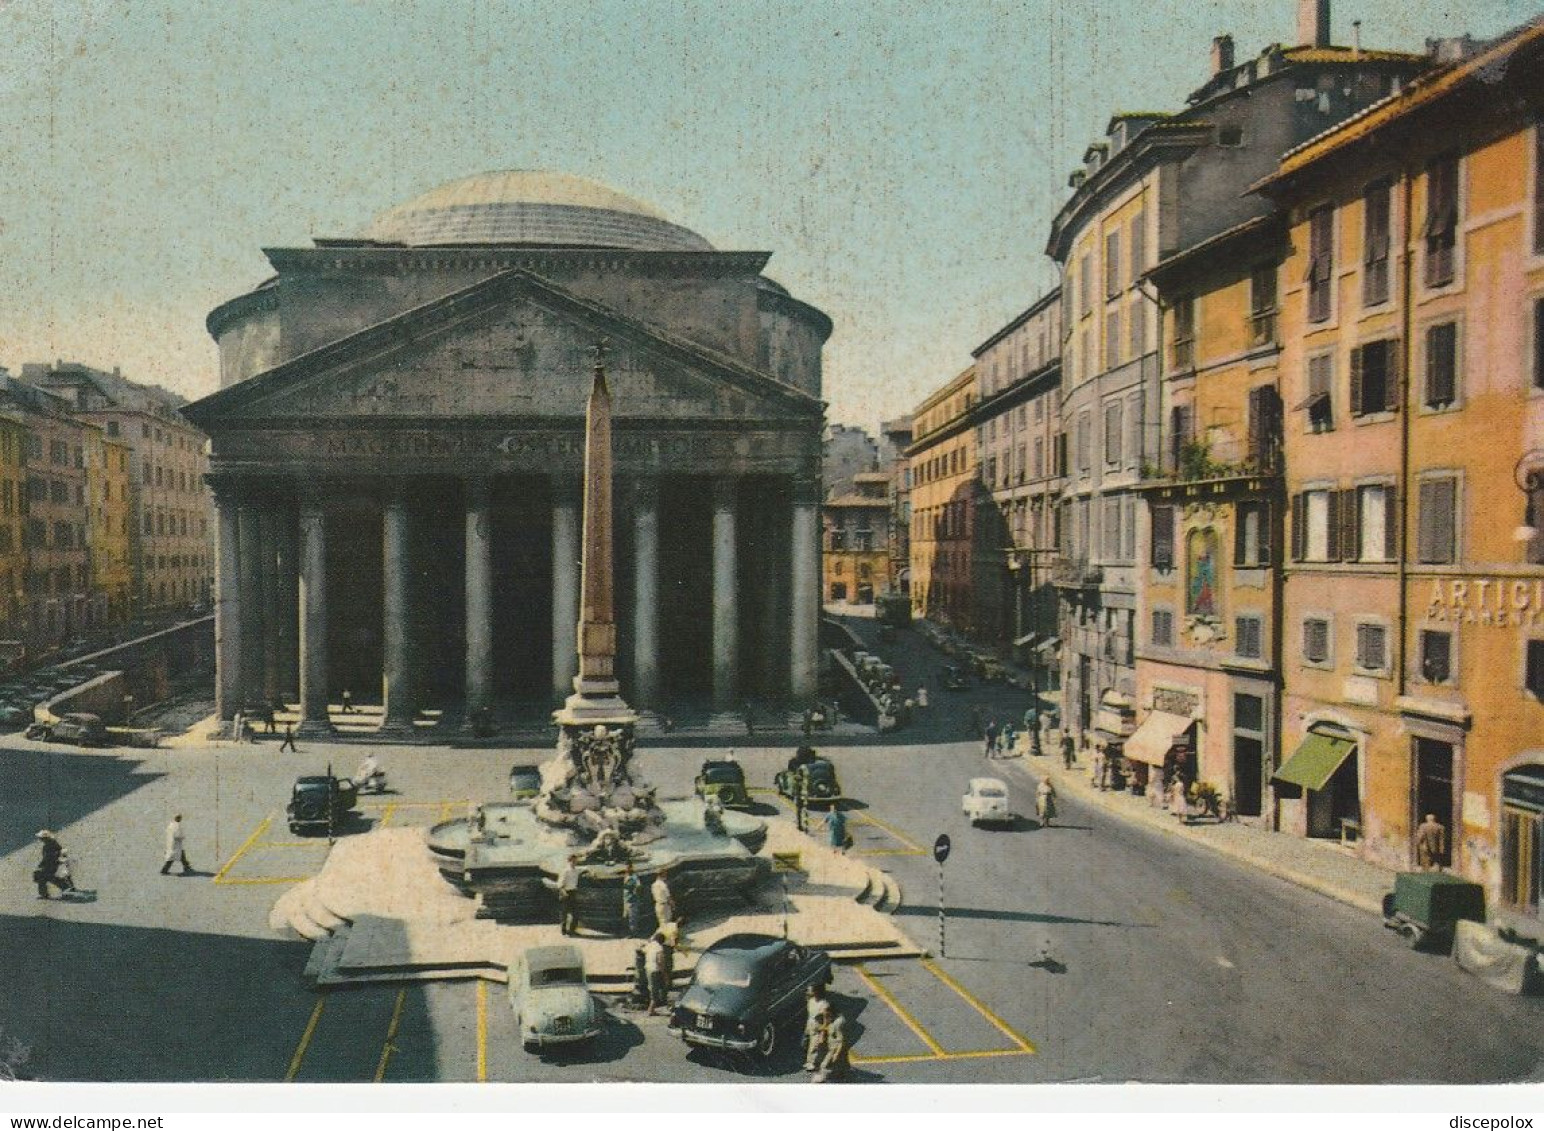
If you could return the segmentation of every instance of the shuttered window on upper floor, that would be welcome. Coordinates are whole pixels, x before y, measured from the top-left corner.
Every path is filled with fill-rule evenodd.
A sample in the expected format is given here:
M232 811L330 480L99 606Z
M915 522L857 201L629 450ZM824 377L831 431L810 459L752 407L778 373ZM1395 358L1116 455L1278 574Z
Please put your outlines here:
M1384 179L1369 185L1364 194L1363 289L1363 304L1368 307L1381 304L1389 300L1391 228L1391 181Z
M1455 272L1455 253L1457 240L1459 197L1458 159L1456 155L1447 155L1434 160L1427 168L1427 208L1425 228L1425 282L1428 287L1437 287L1452 282Z
M1309 218L1309 259L1305 280L1308 290L1308 320L1313 322L1326 321L1330 316L1332 305L1331 299L1334 274L1334 208L1326 204L1312 211Z

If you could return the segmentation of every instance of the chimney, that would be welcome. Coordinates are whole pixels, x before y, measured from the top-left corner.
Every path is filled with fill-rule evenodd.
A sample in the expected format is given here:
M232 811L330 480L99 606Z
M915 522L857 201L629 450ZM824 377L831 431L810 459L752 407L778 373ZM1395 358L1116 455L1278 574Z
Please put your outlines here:
M1298 0L1298 43L1302 46L1325 47L1331 45L1330 26L1331 17L1330 8L1330 0Z
M1213 38L1211 51L1212 75L1214 77L1234 67L1234 42L1231 35L1224 34Z
M1362 21L1359 19L1352 22L1353 32L1353 55L1357 57L1361 56L1361 33Z

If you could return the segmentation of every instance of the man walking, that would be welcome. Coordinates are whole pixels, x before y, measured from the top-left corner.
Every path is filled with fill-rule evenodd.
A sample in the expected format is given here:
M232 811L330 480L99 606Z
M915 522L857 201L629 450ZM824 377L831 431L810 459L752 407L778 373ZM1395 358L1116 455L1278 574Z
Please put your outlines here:
M644 920L643 913L643 885L630 863L626 865L621 887L623 913L629 937L637 938L642 936Z
M648 1013L653 1015L666 1005L668 994L665 975L666 949L662 937L657 931L644 946L644 962L649 986Z
M1076 743L1070 732L1063 732L1060 745L1065 768L1072 769L1075 763Z
M50 899L48 884L58 886L61 894L74 890L74 884L69 874L64 849L51 830L43 829L36 834L36 839L40 842L41 856L39 864L33 873L33 878L37 888L38 899Z
M279 752L283 752L287 749L293 752L298 752L295 741L294 724L286 722L283 740L279 748Z
M993 719L987 722L984 735L985 749L985 755L989 760L996 756L999 729L996 720Z
M565 937L576 933L577 921L576 895L579 884L579 872L573 857L568 857L557 879L555 885L559 904L561 932Z
M341 693L341 713L347 714L354 713L353 703L350 691L345 688Z
M182 815L178 812L170 821L165 832L165 858L160 871L162 875L168 875L174 862L180 862L183 875L190 874L193 870L186 854Z

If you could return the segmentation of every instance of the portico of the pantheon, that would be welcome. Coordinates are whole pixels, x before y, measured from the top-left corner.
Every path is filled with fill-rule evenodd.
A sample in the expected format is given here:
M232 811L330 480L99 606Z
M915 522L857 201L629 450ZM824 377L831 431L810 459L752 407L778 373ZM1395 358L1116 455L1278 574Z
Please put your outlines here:
M642 203L583 178L501 171L451 182L377 216L360 237L317 239L312 247L265 250L276 275L211 312L206 324L219 346L221 389L183 410L211 438L210 479L216 496L218 709L222 719L260 703L297 702L307 728L327 724L329 702L382 703L386 731L407 727L430 706L444 719L543 714L570 693L577 660L584 410L599 341L614 402L615 540L619 678L632 706L661 713L693 703L728 712L751 700L802 704L817 692L822 347L832 323L762 274L769 252L721 250Z

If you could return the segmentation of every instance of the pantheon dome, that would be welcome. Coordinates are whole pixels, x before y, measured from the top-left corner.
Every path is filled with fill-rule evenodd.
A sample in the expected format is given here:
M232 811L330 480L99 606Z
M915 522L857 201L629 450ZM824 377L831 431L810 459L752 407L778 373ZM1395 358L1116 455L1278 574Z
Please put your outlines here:
M363 233L363 239L380 244L413 246L502 245L617 248L650 251L713 251L712 245L697 233L667 220L656 208L594 181L572 175L539 171L512 170L482 173L443 184L377 215Z

